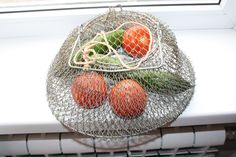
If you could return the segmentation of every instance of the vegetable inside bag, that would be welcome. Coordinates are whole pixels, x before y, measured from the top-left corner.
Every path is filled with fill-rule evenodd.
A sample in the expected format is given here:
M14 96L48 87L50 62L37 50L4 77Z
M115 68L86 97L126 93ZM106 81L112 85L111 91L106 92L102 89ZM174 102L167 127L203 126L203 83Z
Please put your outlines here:
M110 11L107 13L99 16L78 27L68 36L54 60L49 70L47 82L47 94L50 108L57 119L73 130L88 135L102 137L108 137L138 135L162 126L174 120L182 113L189 103L192 97L194 91L195 79L193 69L190 62L177 46L176 38L169 28L154 17L150 15L142 13L129 11Z

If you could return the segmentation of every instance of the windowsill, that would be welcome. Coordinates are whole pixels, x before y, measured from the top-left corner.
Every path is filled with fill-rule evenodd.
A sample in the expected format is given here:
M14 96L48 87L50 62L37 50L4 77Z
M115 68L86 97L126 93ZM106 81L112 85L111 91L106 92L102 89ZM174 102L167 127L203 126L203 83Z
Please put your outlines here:
M46 98L46 80L48 68L59 49L65 39L64 35L51 36L49 35L12 38L0 38L0 69L1 73L0 82L0 107L1 111L0 116L0 134L48 132L61 132L68 131L54 117L51 113ZM236 84L236 77L235 70L236 64L235 60L236 56L236 32L232 29L214 29L210 30L179 30L175 32L179 46L192 62L196 75L196 85L194 97L189 105L186 109L170 126L188 126L206 124L231 123L236 122L235 92Z

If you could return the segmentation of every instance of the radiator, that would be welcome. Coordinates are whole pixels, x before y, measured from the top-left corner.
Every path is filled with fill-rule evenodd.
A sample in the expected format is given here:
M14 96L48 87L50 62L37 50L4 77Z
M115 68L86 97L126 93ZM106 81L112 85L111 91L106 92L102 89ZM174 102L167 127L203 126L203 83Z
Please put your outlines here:
M158 156L195 157L205 156L209 157L214 156L218 150L213 146L223 145L226 138L226 132L223 126L216 125L218 126L206 126L184 127L164 128L156 130L144 135L136 136L132 136L124 138L117 138L112 140L86 136L70 132L64 133L48 133L26 134L0 135L0 151L1 157L6 156L35 156L62 157L66 156L71 157L77 156L82 157L90 157L94 156L103 157L129 157L153 157Z

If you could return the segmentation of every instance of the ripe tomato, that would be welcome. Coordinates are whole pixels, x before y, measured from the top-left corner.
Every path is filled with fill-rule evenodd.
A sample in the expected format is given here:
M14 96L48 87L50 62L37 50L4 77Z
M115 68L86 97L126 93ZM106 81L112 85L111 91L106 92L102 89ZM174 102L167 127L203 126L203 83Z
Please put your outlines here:
M95 72L86 72L77 76L75 80L71 86L71 91L73 98L78 105L84 108L95 108L103 104L101 103L106 99L107 93L107 89L105 80L103 76Z
M147 95L144 89L136 82L132 80L128 79L129 80L124 80L120 82L115 84L112 88L110 92L109 99L109 103L111 106L114 113L119 116L125 118L132 118L136 117L140 115L144 112L147 101Z
M134 26L129 28L124 32L122 40L122 45L125 51L126 52L133 57L137 57L140 58L144 56L145 56L149 49L150 39L150 35L147 29L148 28L146 28L142 26Z

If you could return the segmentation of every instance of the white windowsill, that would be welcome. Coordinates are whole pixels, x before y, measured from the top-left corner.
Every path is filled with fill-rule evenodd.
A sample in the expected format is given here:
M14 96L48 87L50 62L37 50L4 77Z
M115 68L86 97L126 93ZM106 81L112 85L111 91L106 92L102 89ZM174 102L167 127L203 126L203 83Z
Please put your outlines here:
M46 80L48 68L69 32L76 26L96 15L105 12L109 9L100 8L102 9L85 9L20 13L0 14L0 109L0 134L30 133L49 132L63 132L68 130L59 123L51 113L46 98ZM214 6L194 6L144 7L124 8L130 10L148 12L158 17L170 25L176 34L179 46L190 59L192 61L196 74L196 90L193 99L185 111L170 126L188 126L205 124L236 123L236 102L234 98L236 86L235 62L236 54L236 15L236 0L222 0L222 4Z
M54 117L51 113L46 98L46 80L48 68L66 37L65 34L59 34L57 35L46 35L25 37L5 38L0 38L0 70L1 74L0 81L0 134L23 133L54 132L63 132L68 130L61 125ZM196 88L194 96L190 104L186 109L171 126L188 126L204 124L236 123L235 91L236 87L236 75L235 70L236 64L235 60L236 56L236 31L233 29L214 29L208 30L174 30L177 37L178 45L191 60L196 73Z

